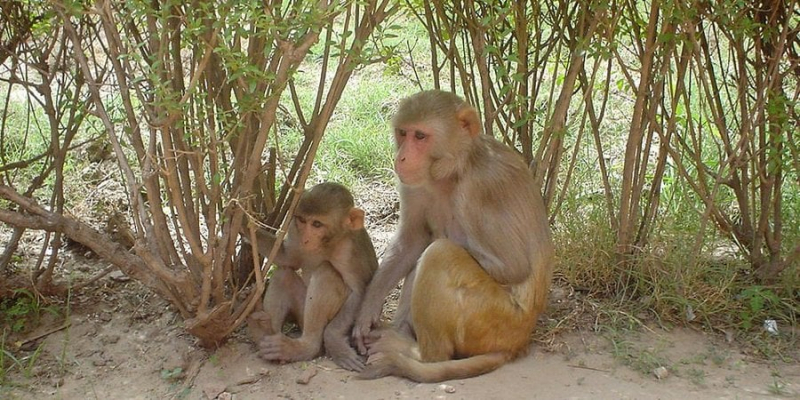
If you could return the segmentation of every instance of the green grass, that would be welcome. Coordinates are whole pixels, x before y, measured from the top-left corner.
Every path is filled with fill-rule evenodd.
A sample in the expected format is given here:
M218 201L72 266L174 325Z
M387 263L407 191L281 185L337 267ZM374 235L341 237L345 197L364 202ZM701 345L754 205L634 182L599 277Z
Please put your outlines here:
M707 374L703 369L697 368L690 368L687 372L690 381L697 386L705 386L705 381Z
M376 181L391 182L393 175L391 170L393 146L390 124L390 119L399 100L418 90L403 77L384 73L384 64L367 66L353 76L347 86L327 128L317 154L309 181L311 185L323 181L336 181L350 187L356 186L366 181ZM311 108L317 85L313 78L319 65L307 65L296 79L298 94L302 108L308 112ZM284 130L280 136L280 145L285 154L294 154L300 145L301 137L298 131Z
M782 380L780 376L773 375L773 379L771 383L767 387L767 392L773 395L778 396L786 396L790 395L786 388L786 383Z
M393 144L389 120L398 101L407 94L412 92L411 88L403 86L401 81L387 77L375 76L381 72L374 65L352 79L343 93L343 97L333 117L326 133L315 163L315 171L317 179L338 181L350 187L366 180L375 180L390 181L392 176L391 165ZM375 85L379 80L381 85Z
M627 340L634 334L630 331L618 331L611 329L606 329L606 337L611 345L613 356L625 365L643 375L652 375L655 369L663 366L669 370L673 370L672 363L666 355L666 345L661 344L653 348L645 348L640 344Z
M2 324L2 335L0 339L0 384L6 384L8 375L14 371L21 372L25 378L30 379L33 374L33 369L43 350L44 342L40 343L34 351L17 350L18 345L9 342L9 338L31 330L38 325L44 312L58 315L58 309L53 306L43 306L40 297L25 289L17 289L12 296L5 299L0 303L0 315L3 315Z
M3 316L2 324L12 332L17 333L23 332L38 324L43 312L47 312L55 315L59 315L58 308L51 306L44 306L41 302L41 298L30 291L26 289L15 289L11 297L5 298L0 303L0 311Z
M40 108L29 109L24 102L12 100L8 102L8 109L0 110L2 114L3 134L0 138L0 165L16 162L32 160L46 152L49 146L49 136L45 135L47 124L47 118ZM32 178L31 174L40 169L44 165L45 159L41 158L33 161L29 168L22 170L28 173L20 175L15 174L14 178L26 182ZM0 83L0 93L4 93L0 98L0 104L5 105L8 84Z

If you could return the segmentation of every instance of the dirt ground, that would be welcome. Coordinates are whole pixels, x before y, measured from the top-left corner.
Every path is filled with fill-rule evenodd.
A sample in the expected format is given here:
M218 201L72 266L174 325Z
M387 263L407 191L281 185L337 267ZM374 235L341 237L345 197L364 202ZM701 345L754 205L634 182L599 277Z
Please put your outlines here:
M181 318L166 302L117 271L103 278L90 288L70 297L68 305L58 304L62 314L57 317L45 313L41 325L4 343L4 349L13 349L22 364L12 368L0 390L0 399L336 399L723 399L800 398L800 366L796 351L786 361L767 361L722 336L682 327L668 331L655 328L621 332L612 337L593 326L591 317L531 346L530 354L484 376L435 384L420 384L392 377L371 381L357 380L352 372L343 370L324 357L308 362L280 365L260 361L242 330L214 352L199 348L194 338L183 331ZM366 206L370 233L380 254L393 231L398 206L389 187L382 202ZM103 261L75 251L64 251L64 270L72 275L91 275L107 267ZM551 294L550 325L562 323L556 315L575 306L570 294L556 286ZM656 374L658 364L666 368ZM69 325L63 325L67 312Z
M795 358L789 362L767 361L726 340L722 335L711 335L687 328L668 331L647 328L614 337L594 332L591 326L574 328L558 335L548 343L533 343L529 355L484 376L435 384L419 384L393 377L370 381L359 380L324 357L309 362L280 365L264 362L254 354L253 345L242 332L214 352L197 347L194 338L184 332L181 319L166 302L151 293L138 283L117 272L102 279L95 288L70 298L69 327L63 327L64 318L46 315L37 329L18 338L28 350L17 355L31 355L41 346L34 362L24 368L15 368L0 391L2 399L291 399L683 399L691 398L722 399L800 398L800 365ZM75 263L79 269L97 269L98 259ZM660 364L667 368L659 378L651 367ZM557 287L551 301L561 301ZM6 343L7 348L18 343Z
M435 384L419 384L393 377L370 381L355 380L354 374L336 367L330 360L323 357L311 362L277 365L264 362L254 354L252 345L243 335L237 335L217 351L205 351L195 346L193 338L183 332L180 319L164 301L148 293L135 282L119 282L109 279L96 296L74 298L69 327L48 335L43 340L42 350L28 377L17 371L0 391L0 399L273 399L533 399L681 399L694 398L721 399L800 398L800 364L770 363L750 357L721 338L686 329L629 333L624 341L640 349L640 354L657 354L669 361L667 375L659 379L651 372L638 370L614 356L614 347L603 337L591 332L574 331L560 336L549 346L534 344L529 355L484 376ZM43 324L31 337L59 326L55 320Z

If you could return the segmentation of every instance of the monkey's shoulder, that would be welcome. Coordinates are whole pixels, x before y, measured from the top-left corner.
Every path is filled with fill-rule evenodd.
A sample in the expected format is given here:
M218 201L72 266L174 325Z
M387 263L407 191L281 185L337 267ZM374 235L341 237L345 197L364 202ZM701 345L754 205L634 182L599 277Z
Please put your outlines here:
M476 140L476 144L471 151L468 168L460 180L478 181L482 184L494 182L500 182L513 181L518 184L524 184L525 178L531 176L528 167L521 155L516 151L493 137L481 134Z

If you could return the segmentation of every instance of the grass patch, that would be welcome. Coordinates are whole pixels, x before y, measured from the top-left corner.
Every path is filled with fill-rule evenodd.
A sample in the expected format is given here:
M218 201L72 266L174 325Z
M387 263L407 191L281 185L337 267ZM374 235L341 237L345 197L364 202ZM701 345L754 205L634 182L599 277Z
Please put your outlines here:
M315 163L316 181L330 180L340 182L351 187L362 181L373 180L388 182L392 179L392 159L393 145L390 124L390 119L400 99L411 93L413 89L403 84L400 80L374 76L380 73L376 67L362 72L359 76L353 78L344 93L339 106L330 123ZM380 79L381 85L375 85L376 80Z
M667 330L675 326L695 325L718 332L727 332L729 336L753 347L765 357L786 360L797 357L796 347L800 339L792 327L797 325L799 288L796 267L791 267L782 276L782 281L769 285L758 284L750 272L750 267L725 240L712 234L704 235L699 244L697 232L700 227L684 218L672 218L670 213L665 216L648 244L623 268L614 257L615 234L599 201L584 198L564 208L557 221L554 231L558 261L557 274L566 285L584 293L590 298L603 299L604 313L622 313L635 316L647 323L653 322ZM778 334L768 333L763 326L765 320L775 320L778 326Z
M46 306L42 305L40 297L25 289L15 289L11 297L4 299L0 303L0 312L3 316L4 330L9 330L14 333L24 332L30 330L32 326L37 326L44 312L50 313L54 315L58 315L58 308L51 306Z
M8 346L7 337L7 331L4 331L0 340L0 384L4 385L8 384L7 377L14 372L20 372L24 378L29 379L33 377L34 368L44 348L44 342L40 343L33 351L22 351L14 352L9 349L15 345Z
M786 387L786 383L782 380L780 376L773 375L773 379L771 383L767 387L767 392L773 395L778 396L786 396L790 395L790 394Z
M608 340L612 348L612 355L618 360L630 368L644 375L652 375L655 368L664 367L672 371L672 363L666 355L667 345L664 343L660 343L653 347L648 348L641 344L630 341L627 338L636 337L635 332L624 330L617 330L611 326L604 329L604 335Z
M690 381L694 384L698 386L705 386L705 380L707 375L705 371L701 369L697 368L690 368L687 372Z

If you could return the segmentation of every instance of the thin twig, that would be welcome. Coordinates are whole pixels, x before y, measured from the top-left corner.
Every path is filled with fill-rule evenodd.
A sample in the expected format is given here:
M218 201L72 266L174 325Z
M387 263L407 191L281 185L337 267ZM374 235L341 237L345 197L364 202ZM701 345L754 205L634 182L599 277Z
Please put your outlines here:
M42 333L21 341L15 343L15 347L20 348L26 344L33 342L57 332L65 329L71 325L71 321L66 321L61 325L57 327L51 329Z
M573 365L569 364L568 366L572 368L584 369L589 370L600 372L610 373L610 371L608 370L601 369L592 367L577 365Z

